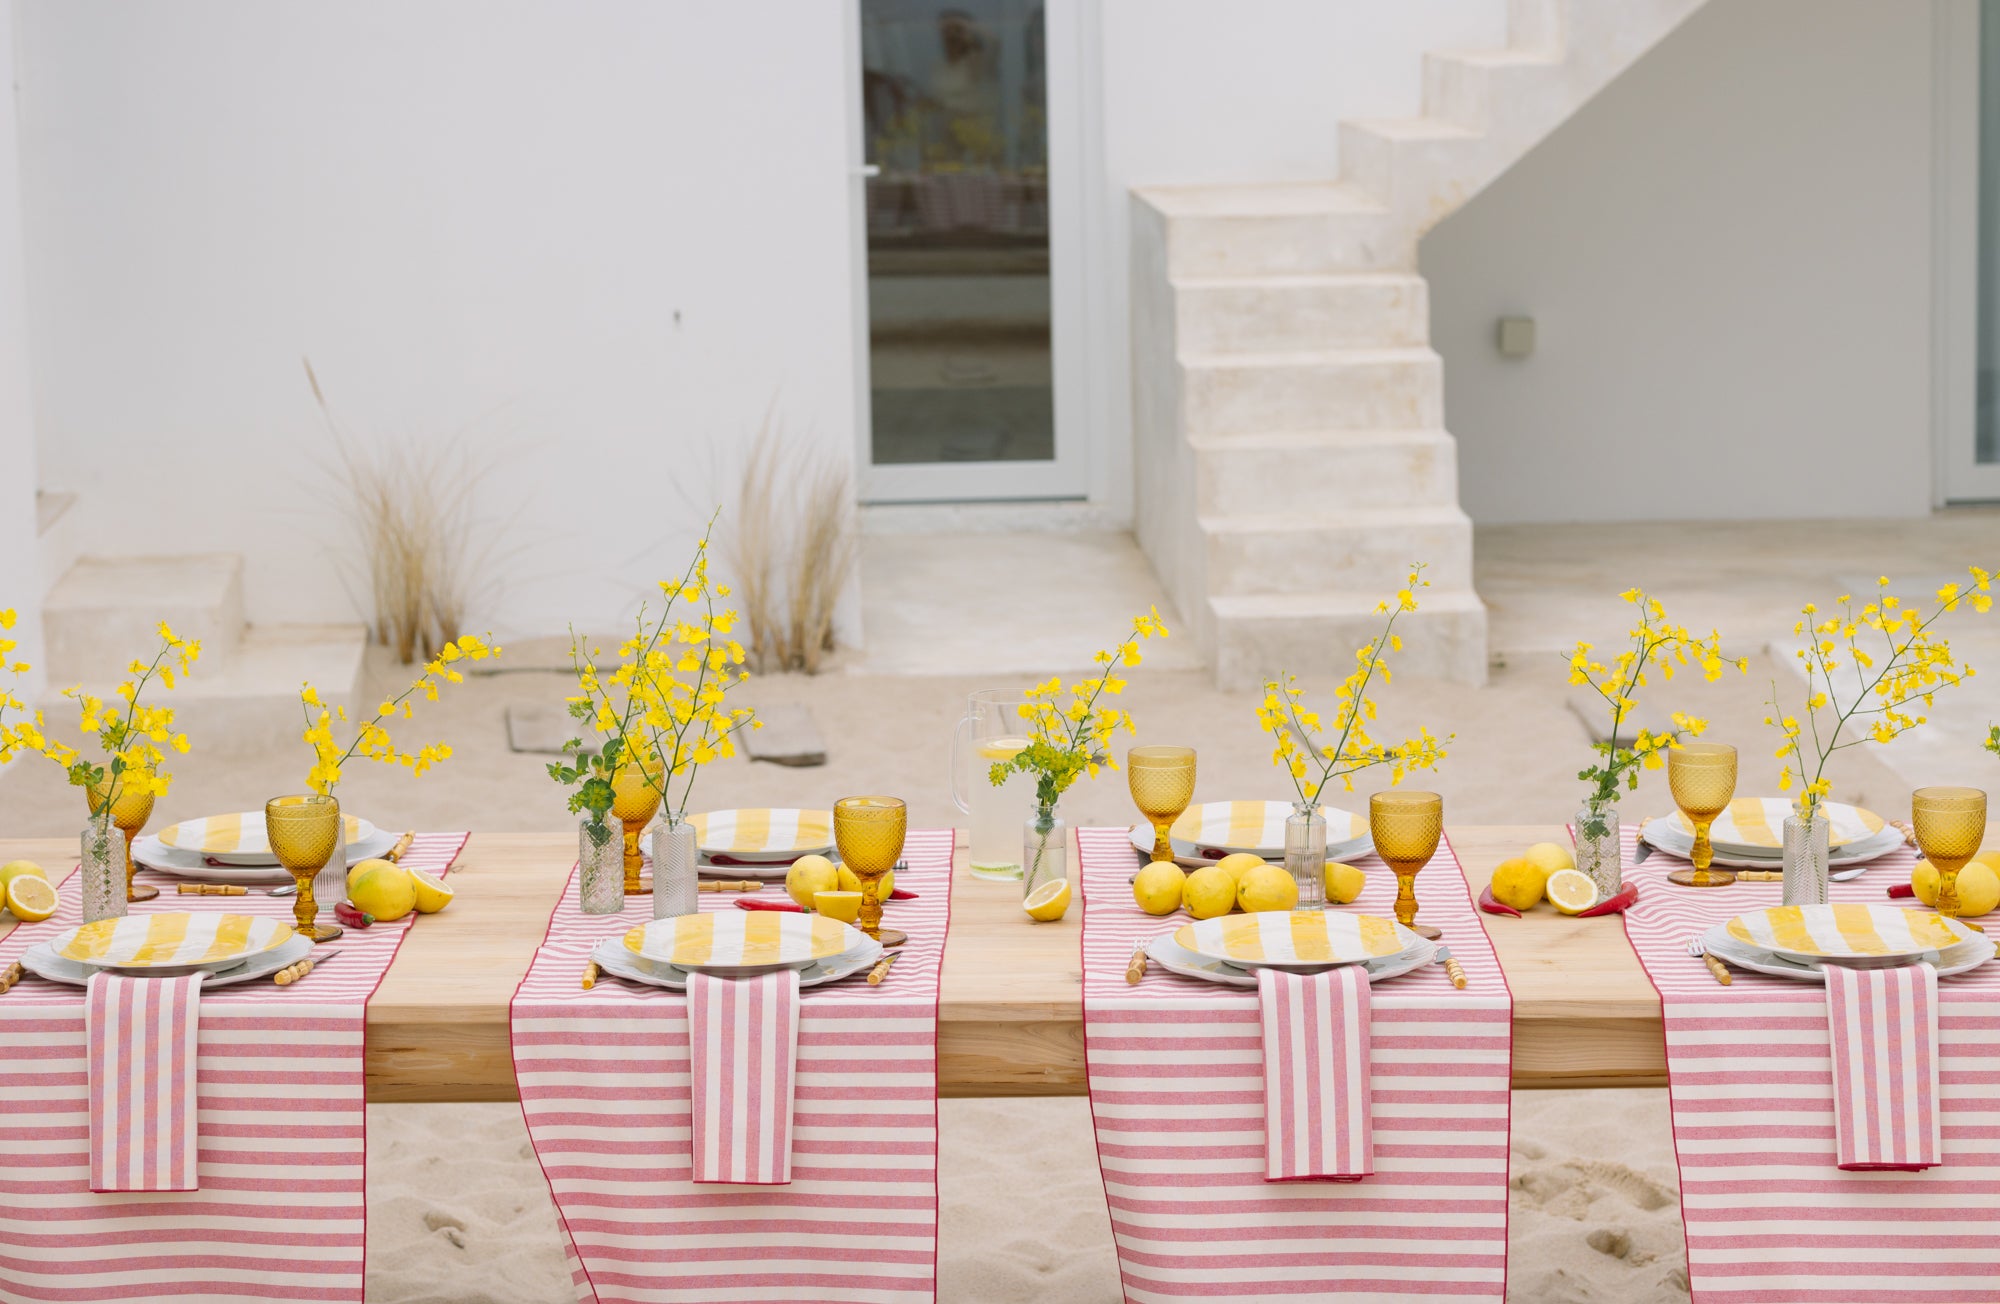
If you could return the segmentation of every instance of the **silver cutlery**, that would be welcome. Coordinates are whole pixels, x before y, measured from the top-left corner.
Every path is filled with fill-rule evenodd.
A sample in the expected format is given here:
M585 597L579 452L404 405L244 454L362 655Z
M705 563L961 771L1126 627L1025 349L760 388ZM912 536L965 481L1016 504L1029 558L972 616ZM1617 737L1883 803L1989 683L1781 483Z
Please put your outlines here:
M274 984L281 986L287 986L295 983L309 974L319 965L342 953L343 948L318 949L312 954L287 967L276 972L273 976Z
M1431 962L1443 965L1454 988L1462 990L1467 986L1467 978L1459 962L1455 959L1448 946L1438 946Z

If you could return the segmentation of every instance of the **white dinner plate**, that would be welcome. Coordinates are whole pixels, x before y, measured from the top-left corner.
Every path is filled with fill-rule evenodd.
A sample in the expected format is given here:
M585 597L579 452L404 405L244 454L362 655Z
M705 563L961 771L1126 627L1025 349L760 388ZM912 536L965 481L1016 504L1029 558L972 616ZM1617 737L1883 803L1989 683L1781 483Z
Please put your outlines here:
M867 937L853 926L825 916L787 912L731 910L657 919L631 929L620 939L629 952L654 963L730 976L743 976L781 968L801 968L848 952Z
M1184 839L1174 837L1170 839L1177 863L1188 870L1216 863L1230 853L1220 848L1201 848ZM1359 837L1336 842L1330 840L1326 855L1327 860L1338 862L1371 853L1372 840L1364 826ZM1139 824L1130 829L1130 839L1136 851L1149 857L1154 847L1154 832L1151 825ZM1282 863L1284 850L1281 846L1268 853L1258 853L1266 860Z
M294 875L276 864L249 865L224 863L210 864L203 854L168 847L155 835L144 835L134 840L133 858L140 866L192 881L218 882L255 886L277 886L293 883ZM384 856L401 839L399 834L377 828L366 838L346 846L349 867L363 860Z
M1830 850L1828 864L1832 868L1868 863L1881 858L1902 846L1905 840L1900 831L1890 827L1866 839ZM1689 859L1692 852L1692 836L1680 832L1669 818L1648 818L1641 830L1641 840L1658 850L1681 859ZM1712 861L1715 865L1733 868L1782 869L1782 852L1750 854L1727 852L1718 847L1714 851Z
M178 822L161 830L157 839L167 848L195 854L227 864L242 866L272 866L278 863L269 845L263 810L212 816ZM345 813L347 843L351 846L364 843L379 831L370 821Z
M1339 911L1302 911L1289 910L1235 914L1195 921L1178 928L1173 935L1178 944L1209 959L1225 961L1243 970L1268 967L1292 970L1315 970L1339 965L1389 960L1424 942L1421 936L1391 919Z
M645 960L627 949L618 937L598 942L591 955L602 971L642 983L677 990L685 989L690 971ZM881 942L863 937L865 943L837 956L815 962L799 970L801 988L837 981L873 967L885 952Z
M1838 902L1820 905L1773 906L1745 912L1719 925L1720 930L1741 944L1770 952L1781 958L1810 963L1824 961L1859 967L1887 967L1975 940L1982 934L1959 921L1926 911L1874 903Z
M1785 797L1736 797L1711 824L1710 835L1713 846L1739 854L1778 854L1782 848L1782 826L1795 811L1795 802ZM1836 849L1894 828L1871 810L1829 800L1820 808L1829 825L1829 843ZM1677 811L1665 817L1678 834L1691 841L1695 830L1685 815Z
M154 977L237 967L251 957L277 949L296 935L290 925L264 916L166 911L104 919L68 928L48 942L55 955L88 968L138 972Z
M1226 985L1253 989L1258 985L1255 973L1221 960L1207 958L1176 943L1172 933L1158 935L1147 947L1148 957L1169 971ZM1372 983L1387 980L1413 971L1432 961L1435 955L1435 944L1423 940L1421 946L1413 947L1397 956L1364 964Z
M1811 983L1824 984L1824 964L1786 959L1769 952L1743 944L1727 934L1724 925L1718 924L1703 935L1704 946L1713 955L1731 965L1751 971ZM1939 952L1936 963L1939 979L1947 978L1976 969L1993 958L1997 945L1992 938L1983 936Z
M724 855L741 861L781 862L786 866L805 854L824 854L834 847L831 810L822 809L778 808L740 808L699 813L688 818L695 833L698 851L704 856Z
M203 990L252 981L266 977L310 955L315 947L312 940L296 935L279 947L250 958L240 965L223 971L210 971L204 977ZM56 955L48 941L28 948L19 961L27 971L50 981L85 987L97 969Z

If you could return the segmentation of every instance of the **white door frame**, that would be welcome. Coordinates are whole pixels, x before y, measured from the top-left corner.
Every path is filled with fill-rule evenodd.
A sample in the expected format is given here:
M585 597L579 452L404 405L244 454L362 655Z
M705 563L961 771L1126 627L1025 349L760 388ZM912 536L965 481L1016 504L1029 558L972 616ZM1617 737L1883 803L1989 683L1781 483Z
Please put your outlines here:
M1976 461L1978 378L1979 219L1980 121L1980 8L1978 0L1933 0L1933 20L1933 398L1934 504L2000 500L2000 464Z
M873 465L867 270L864 123L861 106L860 0L842 0L846 36L851 194L851 246L856 376L856 466L860 500L864 503L1086 498L1089 491L1091 338L1086 328L1085 221L1086 142L1099 130L1099 75L1094 5L1087 0L1048 0L1045 10L1052 370L1055 454L1054 460Z

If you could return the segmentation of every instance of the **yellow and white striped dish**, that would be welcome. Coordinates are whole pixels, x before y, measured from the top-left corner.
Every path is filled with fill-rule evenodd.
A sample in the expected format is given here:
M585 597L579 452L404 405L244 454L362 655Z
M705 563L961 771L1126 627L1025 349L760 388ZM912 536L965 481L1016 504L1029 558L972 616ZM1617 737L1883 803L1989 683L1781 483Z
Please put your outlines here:
M1171 837L1193 843L1197 848L1252 852L1269 856L1283 853L1285 822L1292 812L1292 804L1274 801L1225 801L1205 803L1188 809L1172 824ZM1334 807L1323 807L1329 846L1367 835L1368 828L1365 817Z
M826 916L774 911L720 911L652 921L624 935L624 947L642 958L687 969L747 970L757 968L797 967L839 955L869 940L860 930Z
M128 970L204 967L235 962L279 947L295 936L292 927L277 920L249 915L169 912L101 920L66 931L50 943L57 956L92 966Z
M713 855L790 857L832 849L832 811L785 808L745 808L710 812L689 817L700 852Z
M260 810L206 817L182 822L169 826L157 835L167 847L208 856L265 856L275 860L269 844L264 813ZM372 834L375 826L357 817L346 815L346 842L353 844Z
M1331 911L1271 911L1223 916L1182 925L1173 935L1175 943L1206 958L1222 960L1244 968L1268 967L1281 968L1355 963L1397 955L1424 939L1390 919Z
M1781 956L1834 961L1914 956L1944 948L1980 936L1961 922L1924 911L1861 903L1838 903L1823 905L1773 907L1746 913L1728 921L1724 929L1731 938Z
M1788 798L1738 798L1711 824L1710 841L1717 848L1782 849L1782 828L1785 819L1794 813L1794 803ZM1871 811L1842 803L1824 803L1822 809L1829 822L1829 847L1838 847L1879 833L1884 828L1883 818ZM1673 828L1692 839L1694 826L1678 811L1671 818Z

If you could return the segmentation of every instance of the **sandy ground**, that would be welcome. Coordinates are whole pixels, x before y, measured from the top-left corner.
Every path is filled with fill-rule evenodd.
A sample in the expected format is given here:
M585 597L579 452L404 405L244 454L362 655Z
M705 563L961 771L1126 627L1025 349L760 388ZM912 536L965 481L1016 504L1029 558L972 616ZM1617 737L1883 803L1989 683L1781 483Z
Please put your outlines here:
M554 1301L568 1298L553 1211L514 1105L387 1105L370 1108L370 1301ZM1523 1301L1670 1301L1687 1297L1664 1091L1518 1092L1515 1105L1510 1298ZM1119 1299L1117 1273L1083 1100L943 1101L941 1299L1092 1304ZM829 765L801 771L734 760L703 776L698 805L821 804L852 790L904 793L916 824L942 824L955 819L945 784L949 732L967 693L989 680L837 674L753 682L749 702L805 701L829 744ZM1457 823L1558 822L1574 812L1586 743L1553 659L1522 658L1481 689L1401 679L1384 701L1385 735L1420 721L1458 734L1435 785ZM560 698L565 682L554 674L514 673L470 681L420 716L410 737L451 739L457 755L438 772L414 783L401 773L357 768L341 793L352 808L389 827L542 830L564 822L560 794L542 772L543 759L506 750L504 705ZM1251 694L1218 692L1201 672L1139 670L1126 697L1145 741L1197 740L1202 748L1198 801L1276 792L1265 738L1255 727ZM198 750L184 760L155 823L248 804L300 784L309 759L299 745L232 756ZM1712 685L1689 684L1671 703L1714 718L1715 736L1744 744L1744 791L1775 788L1761 721L1770 666ZM0 829L13 836L74 834L82 805L50 766L15 765L0 787ZM1905 814L1908 788L1868 750L1856 749L1840 771L1838 797ZM1064 805L1072 822L1130 822L1130 803L1117 776L1075 792ZM1626 815L1666 810L1663 788L1652 775ZM370 696L401 673L377 664Z

